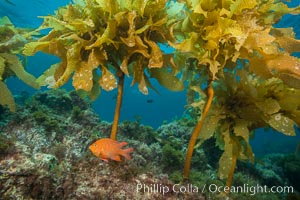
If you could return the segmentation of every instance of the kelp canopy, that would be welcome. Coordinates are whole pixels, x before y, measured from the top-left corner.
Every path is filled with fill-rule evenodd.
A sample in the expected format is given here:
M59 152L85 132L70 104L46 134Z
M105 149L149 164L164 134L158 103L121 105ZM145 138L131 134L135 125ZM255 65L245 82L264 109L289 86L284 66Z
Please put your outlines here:
M87 0L80 3L61 8L57 11L55 16L48 16L44 17L44 23L39 29L51 28L52 29L48 35L35 42L30 43L25 46L24 54L31 55L38 51L43 51L47 53L53 54L61 58L61 62L51 66L49 70L42 76L38 80L40 84L47 84L54 88L58 88L67 82L73 74L72 83L76 90L83 90L89 93L90 96L93 100L100 92L99 87L108 91L113 90L117 85L116 77L118 72L122 72L128 76L132 76L133 80L132 84L137 83L140 91L145 94L148 94L148 86L152 87L149 80L149 75L155 78L163 85L172 90L183 90L183 85L176 76L177 69L173 62L172 56L163 54L159 47L159 43L165 43L171 39L167 26L169 22L167 11L164 9L166 4L166 0L152 1L113 1L99 0L97 1ZM169 72L168 64L172 64L173 69Z
M212 0L195 0L189 1L185 4L191 12L187 12L187 18L181 23L178 35L185 38L182 43L176 44L170 43L173 47L184 52L189 52L192 56L198 60L198 65L209 66L209 71L212 75L213 80L223 78L223 68L233 69L236 65L236 60L247 60L247 70L263 78L279 77L288 85L299 89L300 61L295 57L291 56L291 53L300 51L300 41L295 39L295 34L292 28L275 28L273 25L280 20L284 14L299 14L300 7L294 8L288 8L283 2L270 0L266 1L254 0L235 0L222 1Z
M83 0L59 9L54 16L44 16L44 22L38 30L50 28L50 33L35 42L26 44L23 54L32 55L38 51L58 56L62 62L52 65L38 80L39 84L57 88L63 85L72 77L72 82L75 89L87 92L93 100L100 94L100 88L109 91L117 87L117 79L122 73L133 78L132 84L137 83L140 91L148 95L148 87L153 88L149 78L155 78L162 85L173 91L182 90L186 81L188 102L194 109L200 109L201 116L208 114L207 119L199 117L201 125L200 143L211 137L215 137L218 145L225 150L220 160L219 176L223 179L233 173L236 159L254 158L249 142L249 135L255 128L269 126L287 135L295 135L294 126L300 124L300 60L291 54L300 51L300 41L296 39L292 28L275 28L274 25L286 14L299 14L300 7L289 8L283 2L275 0L191 0L181 1L151 0ZM208 85L208 100L214 98L212 105L207 105L204 113L202 101L207 97L203 84ZM160 50L160 44L167 44L175 48L174 54L166 54ZM196 99L198 93L201 99Z

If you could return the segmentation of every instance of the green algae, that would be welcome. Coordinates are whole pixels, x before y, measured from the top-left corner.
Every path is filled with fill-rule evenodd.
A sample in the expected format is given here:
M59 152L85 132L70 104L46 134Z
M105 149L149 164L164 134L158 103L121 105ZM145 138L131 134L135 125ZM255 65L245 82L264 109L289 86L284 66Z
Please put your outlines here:
M162 151L163 156L162 163L163 167L166 169L172 170L176 169L180 169L183 164L183 160L184 156L183 152L180 150L176 150L175 148L168 144L167 144L163 146Z

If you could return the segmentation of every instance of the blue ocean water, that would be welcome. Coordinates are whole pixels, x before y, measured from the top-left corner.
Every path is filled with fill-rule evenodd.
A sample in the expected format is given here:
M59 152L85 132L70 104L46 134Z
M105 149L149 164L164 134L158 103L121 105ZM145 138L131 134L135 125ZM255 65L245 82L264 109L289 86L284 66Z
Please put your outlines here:
M161 86L154 80L152 83L160 92L160 94L155 93L152 89L149 94L145 96L138 91L137 86L130 87L131 80L127 78L125 85L125 91L121 113L121 121L126 120L135 120L139 115L141 118L141 123L152 126L155 128L162 124L163 120L171 121L177 117L182 116L186 102L186 97L185 92L171 92ZM53 14L56 9L71 2L70 0L53 0L49 1L43 0L0 0L0 17L4 16L8 16L17 27L26 27L37 28L43 21L37 16L44 16L49 14ZM270 149L271 152L290 152L294 150L296 145L299 140L300 136L299 129L297 137L287 137L272 130L265 130L261 129L256 131L255 137L252 141L253 149L258 155L266 152L266 149ZM92 104L102 120L112 121L114 113L116 90L112 92L102 91L99 98ZM50 65L59 61L56 57L47 55L42 53L38 53L34 56L28 58L28 62L27 71L37 76L43 73ZM296 34L296 38L300 39L300 16L287 15L278 23L277 27L293 27ZM14 94L18 94L24 90L32 93L36 91L15 78L10 78L7 82L10 89ZM287 4L292 7L300 4L300 0L293 0ZM69 82L64 88L71 90L71 85ZM295 54L300 58L300 55Z

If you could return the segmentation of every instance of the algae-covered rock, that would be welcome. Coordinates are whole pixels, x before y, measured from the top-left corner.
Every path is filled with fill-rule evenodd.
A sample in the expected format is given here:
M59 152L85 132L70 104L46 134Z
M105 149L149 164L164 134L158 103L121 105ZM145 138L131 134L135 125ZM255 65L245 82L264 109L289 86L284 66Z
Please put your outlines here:
M291 182L297 191L300 191L300 182L299 184L300 176L300 158L298 157L293 156L295 155L289 155L291 156L287 156L284 160L284 162L283 166L284 172L289 181Z
M163 147L162 151L163 155L162 164L163 165L165 169L172 170L177 169L177 170L182 168L184 155L182 151L174 149L171 145L167 144Z
M13 150L14 144L14 140L1 133L0 134L0 159L3 156L7 155L9 152Z
M120 124L119 129L119 133L123 135L123 134L130 138L135 139L133 140L143 141L147 144L150 144L156 141L157 133L152 127L144 125L141 125L137 119L135 122L126 121L126 120ZM140 134L137 134L138 133Z
M58 163L57 159L54 155L41 153L35 153L33 156L34 161L37 165L38 166L41 168L42 168L47 171L50 170L52 170Z

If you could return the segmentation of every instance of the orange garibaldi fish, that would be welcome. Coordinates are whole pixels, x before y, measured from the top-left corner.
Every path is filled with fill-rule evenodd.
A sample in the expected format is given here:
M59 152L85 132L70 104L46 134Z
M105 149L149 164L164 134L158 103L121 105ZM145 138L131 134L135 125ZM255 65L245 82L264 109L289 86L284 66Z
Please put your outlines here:
M109 138L103 138L98 140L89 146L90 151L97 157L106 162L108 162L108 159L114 160L119 162L121 161L120 156L120 155L124 157L126 158L124 159L130 160L131 159L130 154L134 149L133 148L121 149L123 146L127 145L127 142L119 142Z

